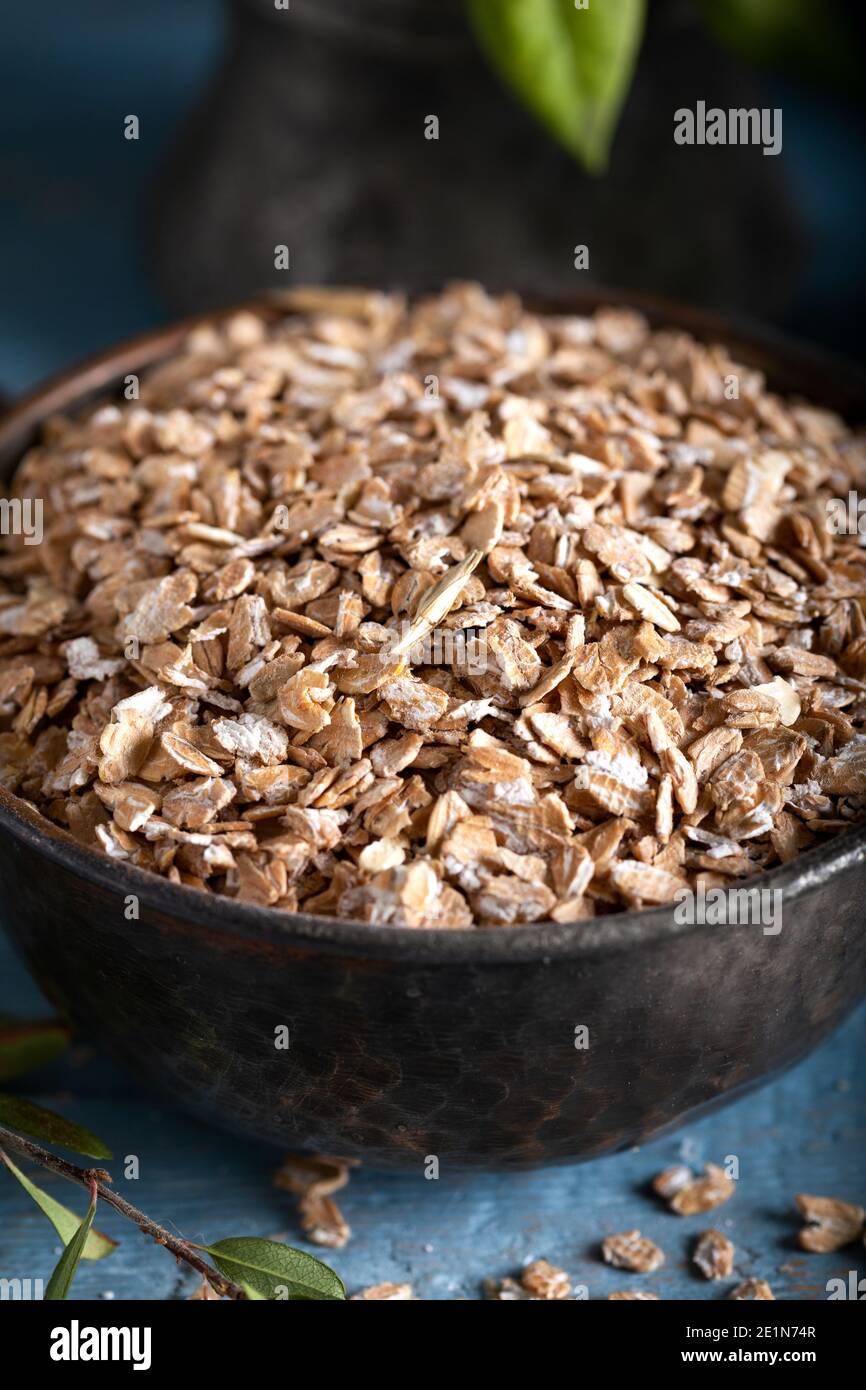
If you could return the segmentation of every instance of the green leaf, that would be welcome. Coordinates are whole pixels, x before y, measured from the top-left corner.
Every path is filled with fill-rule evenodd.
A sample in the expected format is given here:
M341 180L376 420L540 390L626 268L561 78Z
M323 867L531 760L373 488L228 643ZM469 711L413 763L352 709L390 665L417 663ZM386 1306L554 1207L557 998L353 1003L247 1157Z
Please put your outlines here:
M0 1092L0 1123L34 1138L62 1146L94 1158L107 1159L112 1158L112 1153L101 1140L85 1129L46 1109L20 1097Z
M80 1224L80 1218L30 1181L16 1166L7 1155L0 1152L0 1156L11 1173L43 1212L55 1229L66 1246L73 1238ZM94 1229L89 1234L82 1253L83 1259L98 1260L110 1255L117 1246L117 1242Z
M468 0L470 18L483 51L498 75L590 172L602 172L606 166L609 146L632 75L644 26L645 0L590 0L587 8L577 8L573 0Z
M748 62L779 70L788 70L814 80L834 83L858 91L862 81L860 49L856 27L840 0L823 0L819 6L814 0L701 0L701 8L708 26L720 41Z
M228 1238L205 1248L219 1270L225 1277L243 1286L249 1297L262 1299L313 1300L342 1300L346 1298L345 1287L337 1275L325 1264L307 1253L267 1238Z
M43 1301L53 1301L64 1300L67 1296L84 1249L95 1216L97 1198L94 1190L87 1213L60 1258L44 1292Z
M30 1022L0 1017L0 1081L7 1081L45 1064L63 1052L69 1044L69 1030L60 1020L39 1020Z

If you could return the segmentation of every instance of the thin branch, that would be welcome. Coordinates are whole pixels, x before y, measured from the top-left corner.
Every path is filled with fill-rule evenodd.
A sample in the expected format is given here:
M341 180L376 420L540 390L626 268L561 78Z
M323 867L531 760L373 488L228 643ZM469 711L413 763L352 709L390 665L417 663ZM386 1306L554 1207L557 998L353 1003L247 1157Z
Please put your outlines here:
M130 1220L146 1235L197 1271L220 1295L237 1300L245 1299L246 1295L240 1287L227 1279L198 1255L192 1245L173 1235L117 1194L108 1186L112 1181L110 1174L100 1168L84 1169L68 1162L18 1134L0 1126L0 1159L4 1147L28 1158L54 1173L91 1191L95 1188L99 1198Z

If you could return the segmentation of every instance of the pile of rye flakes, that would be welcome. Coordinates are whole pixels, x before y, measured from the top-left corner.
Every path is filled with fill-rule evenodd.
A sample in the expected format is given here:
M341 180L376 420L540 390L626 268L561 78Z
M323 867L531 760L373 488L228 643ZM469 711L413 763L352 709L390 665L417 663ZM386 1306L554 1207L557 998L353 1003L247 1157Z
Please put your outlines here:
M305 290L192 332L182 351L141 379L140 395L49 421L17 472L16 495L44 501L43 543L10 537L0 565L0 780L81 842L173 880L251 903L384 924L457 928L574 920L671 900L680 888L727 887L847 829L866 806L866 555L856 536L833 534L827 502L859 488L866 474L866 442L829 411L769 394L761 375L679 331L652 332L640 313L609 307L589 317L532 314L517 299L461 284L414 304L375 292Z

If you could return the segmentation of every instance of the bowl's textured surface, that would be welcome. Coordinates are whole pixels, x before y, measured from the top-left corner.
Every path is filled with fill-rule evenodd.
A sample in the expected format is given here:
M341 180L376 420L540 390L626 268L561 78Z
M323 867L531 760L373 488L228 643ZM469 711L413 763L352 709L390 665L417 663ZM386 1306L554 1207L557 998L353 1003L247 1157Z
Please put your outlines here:
M722 1101L801 1057L847 1013L866 988L866 932L862 931L866 837L860 831L762 879L786 890L782 931L768 936L756 925L676 927L671 908L557 928L437 933L294 918L281 927L276 913L219 900L110 864L9 810L3 804L0 867L11 931L48 996L117 1057L204 1118L282 1145L360 1157L373 1166L419 1166L431 1155L450 1166L518 1167L588 1157L638 1142L695 1110ZM575 1047L577 1027L588 1029L588 1047Z
M282 1145L360 1157L373 1166L420 1166L432 1154L451 1166L517 1167L586 1157L637 1142L700 1108L717 1104L802 1056L849 1011L866 988L866 832L859 830L763 877L761 886L785 890L782 930L770 936L755 925L677 927L670 908L555 926L443 932L370 926L277 913L178 887L83 849L14 798L0 792L0 878L9 929L47 994L110 1052L201 1116ZM40 420L173 350L184 330L174 328L117 351L48 388L18 408L0 428L0 466L12 467ZM854 386L794 352L745 344L740 334L737 348L764 365L778 352L778 385L851 408ZM667 310L663 317L701 333L696 317Z

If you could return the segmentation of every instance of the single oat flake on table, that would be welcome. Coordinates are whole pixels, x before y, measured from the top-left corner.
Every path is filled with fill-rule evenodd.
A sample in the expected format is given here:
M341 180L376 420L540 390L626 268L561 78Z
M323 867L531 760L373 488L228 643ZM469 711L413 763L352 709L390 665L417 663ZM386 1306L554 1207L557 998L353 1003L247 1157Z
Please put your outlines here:
M544 1259L534 1259L525 1266L518 1279L507 1277L501 1280L485 1280L484 1285L485 1298L497 1301L573 1301L571 1281L567 1272Z
M641 1273L656 1271L665 1261L664 1253L658 1245L635 1229L606 1237L601 1244L602 1256L605 1262L619 1268Z
M181 352L142 376L139 400L104 401L76 416L52 418L17 470L16 495L44 501L42 544L10 536L0 562L0 780L80 841L120 861L248 903L390 925L449 929L573 921L673 900L680 891L732 886L843 831L863 816L866 793L866 556L857 536L835 534L828 502L864 485L865 440L827 410L772 395L760 374L678 331L652 331L637 312L604 308L590 317L530 313L514 295L491 299L478 286L460 285L412 304L385 294L307 289L193 331Z

